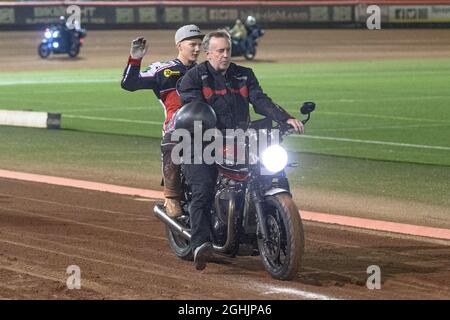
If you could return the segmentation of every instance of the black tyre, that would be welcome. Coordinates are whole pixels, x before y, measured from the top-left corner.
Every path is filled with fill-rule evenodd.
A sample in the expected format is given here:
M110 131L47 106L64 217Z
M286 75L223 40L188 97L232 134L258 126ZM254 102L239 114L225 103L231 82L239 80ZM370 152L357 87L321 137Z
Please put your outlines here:
M68 55L73 58L77 56L78 55L80 51L80 47L77 45L72 45L69 51L68 50Z
M295 277L300 269L304 251L304 233L301 218L297 207L289 194L278 194L274 196L266 196L264 207L269 240L265 242L261 239L257 240L263 264L265 268L273 278L281 280L290 280Z
M190 242L179 235L168 227L166 225L166 231L167 237L169 241L169 245L176 255L180 258L184 260L191 261L193 261L193 254Z
M51 52L47 44L43 43L38 46L38 53L40 57L44 59L48 57L49 56Z
M246 50L244 54L245 59L248 60L253 60L255 58L256 54L256 48L251 48L253 49Z

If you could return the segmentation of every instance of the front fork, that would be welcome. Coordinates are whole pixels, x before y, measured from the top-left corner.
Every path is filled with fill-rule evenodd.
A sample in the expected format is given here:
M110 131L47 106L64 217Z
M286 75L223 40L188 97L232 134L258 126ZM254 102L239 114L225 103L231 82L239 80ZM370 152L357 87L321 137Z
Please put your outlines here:
M254 204L258 222L259 222L260 230L260 235L265 242L268 238L268 234L267 227L264 215L264 211L262 203L264 202L263 198L261 195L259 189L260 191L259 185L256 181L252 181L249 186L250 190L251 200Z

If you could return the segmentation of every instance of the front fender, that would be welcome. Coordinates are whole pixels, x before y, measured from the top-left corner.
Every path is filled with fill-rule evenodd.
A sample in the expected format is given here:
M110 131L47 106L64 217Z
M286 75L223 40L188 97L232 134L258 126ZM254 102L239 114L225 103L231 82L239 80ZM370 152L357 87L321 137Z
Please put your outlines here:
M268 196L272 196L278 194L286 193L292 196L292 195L289 190L282 188L272 188L265 192L264 197Z

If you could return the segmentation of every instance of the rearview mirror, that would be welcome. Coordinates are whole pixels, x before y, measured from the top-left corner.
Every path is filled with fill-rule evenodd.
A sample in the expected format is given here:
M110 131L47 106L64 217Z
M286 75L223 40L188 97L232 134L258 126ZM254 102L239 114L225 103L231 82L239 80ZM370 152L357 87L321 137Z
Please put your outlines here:
M313 102L304 102L300 109L300 112L305 115L310 113L315 110L315 103Z

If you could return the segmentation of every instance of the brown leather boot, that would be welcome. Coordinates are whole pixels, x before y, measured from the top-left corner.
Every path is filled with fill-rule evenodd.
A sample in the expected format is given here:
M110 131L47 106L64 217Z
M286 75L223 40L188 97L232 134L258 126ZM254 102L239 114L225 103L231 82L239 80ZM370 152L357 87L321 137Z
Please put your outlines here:
M182 214L182 210L180 204L180 202L176 199L174 199L166 198L164 206L167 214L169 217L174 218L180 217Z

